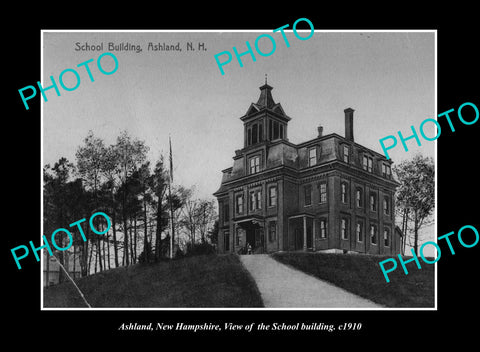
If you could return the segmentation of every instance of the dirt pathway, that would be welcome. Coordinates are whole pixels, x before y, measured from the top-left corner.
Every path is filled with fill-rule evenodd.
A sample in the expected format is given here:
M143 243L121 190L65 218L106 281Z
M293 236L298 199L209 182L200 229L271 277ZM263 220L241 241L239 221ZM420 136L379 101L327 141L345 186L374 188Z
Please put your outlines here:
M266 308L281 308L285 307L294 308L382 308L382 306L348 292L331 284L294 269L275 260L267 255L241 255L240 258L243 264L253 277L256 282Z

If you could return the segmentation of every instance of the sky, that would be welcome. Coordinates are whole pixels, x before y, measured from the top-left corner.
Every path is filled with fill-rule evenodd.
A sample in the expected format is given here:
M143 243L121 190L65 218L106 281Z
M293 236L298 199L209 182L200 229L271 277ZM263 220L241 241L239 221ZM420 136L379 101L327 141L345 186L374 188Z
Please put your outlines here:
M123 32L43 31L43 85L48 87L51 74L57 83L60 73L67 68L74 68L81 77L79 88L71 92L61 89L58 97L53 89L46 91L48 102L43 102L43 164L54 164L61 156L75 162L75 153L90 129L109 146L124 129L150 147L149 160L154 164L161 154L168 155L168 137L172 139L175 183L188 187L195 186L199 198L210 197L220 186L221 170L232 166L235 150L243 148L243 126L240 120L252 102L256 102L267 73L275 102L280 102L286 114L292 118L288 127L289 141L300 143L316 137L319 124L324 127L324 134L335 133L344 136L344 108L354 108L354 134L356 142L383 154L378 140L401 131L404 136L411 135L410 125L418 129L423 119L436 117L435 96L436 92L435 35L434 31L392 32L368 31L316 31L309 40L298 40L292 31L285 30L290 47L286 46L281 34L270 31L191 31ZM97 58L108 49L108 42L140 45L143 51L112 51L118 60L118 70L110 75L101 74L97 66ZM268 57L260 56L254 51L256 62L248 54L242 57L243 67L236 61L232 48L236 47L239 53L247 51L246 40L254 48L255 39L262 33L269 33L276 42L275 51ZM435 142L423 141L420 147L410 139L408 153L399 144L388 152L394 162L410 159L416 152L435 157ZM180 44L182 51L148 51L148 43ZM234 59L223 67L225 74L220 73L214 55L228 50ZM77 44L103 45L102 51L76 51ZM272 44L266 37L258 42L260 50L265 53L272 51ZM106 72L114 68L113 60L106 56L100 61ZM65 86L72 87L77 83L72 73L66 73L64 79ZM94 82L90 81L84 67L76 67L88 59ZM431 123L425 125L425 135L434 137L435 131ZM300 36L307 37L310 31L298 31ZM187 42L191 42L195 50L187 51ZM199 50L198 43L203 43L204 50Z

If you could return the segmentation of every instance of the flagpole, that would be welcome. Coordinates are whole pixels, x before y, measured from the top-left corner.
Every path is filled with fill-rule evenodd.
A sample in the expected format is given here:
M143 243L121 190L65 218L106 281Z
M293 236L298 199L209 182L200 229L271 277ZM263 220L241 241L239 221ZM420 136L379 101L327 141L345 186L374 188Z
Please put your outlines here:
M172 154L171 139L169 134L169 146L170 152L169 157L170 167L170 171L168 187L169 195L170 219L170 259L173 259L174 236L173 212L171 193L171 184L173 180L173 161Z

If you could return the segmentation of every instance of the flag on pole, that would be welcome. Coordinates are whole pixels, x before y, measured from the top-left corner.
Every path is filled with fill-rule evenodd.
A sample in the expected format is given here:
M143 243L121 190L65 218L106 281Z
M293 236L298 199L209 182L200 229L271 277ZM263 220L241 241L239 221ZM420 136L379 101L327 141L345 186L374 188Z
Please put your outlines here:
M171 188L171 184L173 181L173 161L172 154L171 139L169 134L169 146L170 150L169 151L170 173L170 179L168 185L169 200L170 214L170 224L171 228L170 237L170 259L173 259L174 242L175 240L174 226L173 221L174 221L173 212L172 201Z
M171 139L169 135L169 146L170 150L169 154L170 170L170 182L173 182L173 163L172 152Z

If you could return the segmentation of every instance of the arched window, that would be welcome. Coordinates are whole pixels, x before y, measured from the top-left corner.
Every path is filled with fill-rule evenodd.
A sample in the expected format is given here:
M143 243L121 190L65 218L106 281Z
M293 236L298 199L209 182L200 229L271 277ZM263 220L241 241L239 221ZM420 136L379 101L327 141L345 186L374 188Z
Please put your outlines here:
M371 244L377 244L377 229L375 225L370 225L370 232Z
M390 213L390 203L389 198L385 196L384 199L383 203L384 209L384 211L385 215L389 215Z
M376 193L371 192L370 195L370 210L372 211L376 211L377 209L377 197Z
M341 235L342 239L347 240L348 238L348 220L346 218L342 218L341 221Z
M358 221L356 225L356 233L357 241L359 242L363 242L363 223L359 221Z
M356 188L356 206L359 207L363 207L363 191L360 187Z
M325 219L320 219L320 237L321 239L325 239L327 236L327 220Z
M384 227L384 245L386 246L390 246L390 229L386 227L385 229Z
M347 203L348 201L348 186L346 182L342 182L341 185L341 202L343 203Z

